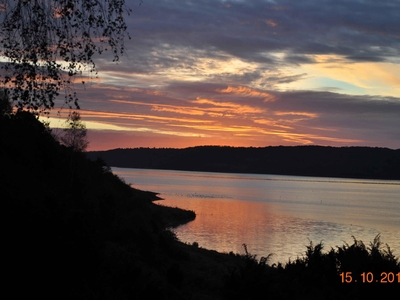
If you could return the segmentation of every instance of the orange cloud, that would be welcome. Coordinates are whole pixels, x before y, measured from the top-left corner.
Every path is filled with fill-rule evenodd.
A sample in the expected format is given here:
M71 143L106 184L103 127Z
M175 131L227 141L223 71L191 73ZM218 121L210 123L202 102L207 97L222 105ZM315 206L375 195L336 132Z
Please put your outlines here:
M321 136L313 134L308 134L294 133L283 131L265 131L265 134L273 135L277 135L281 137L284 141L287 141L293 143L293 142L301 144L315 144L317 140L318 141L325 141L341 143L357 143L362 142L361 140L351 139L340 138Z
M141 102L131 101L121 100L117 100L113 99L115 100L110 100L110 102L122 103L127 104L137 105L150 106L152 111L167 112L171 112L175 113L193 115L198 115L200 116L206 114L200 109L189 107L176 105L160 104L145 103Z
M278 127L284 129L293 129L293 125L298 122L318 117L318 114L314 113L304 112L287 112L280 111L272 113L276 116L287 117L295 117L293 118L285 118L273 119L275 118L267 119L258 119L252 120L255 122L253 123L274 127Z
M170 122L172 121L185 123L207 123L212 121L194 119L180 118L167 117L142 114L119 113L106 112L90 111L80 110L81 115L87 118L113 119L117 118L121 119L140 120L153 121L158 121L162 122L163 121ZM115 123L115 121L112 122Z
M229 86L225 89L215 90L220 93L237 94L254 97L265 97L264 101L267 102L271 102L276 100L275 96L269 93L265 92L261 92L251 88L241 86L235 87Z
M265 110L260 108L253 107L246 105L239 104L231 102L220 102L208 99L202 98L196 98L198 99L192 101L193 103L200 104L208 104L214 106L220 107L227 111L227 112L246 113L261 113L265 112Z
M272 27L276 27L278 25L275 21L271 20L269 20L265 21L266 24Z
M274 114L278 116L288 116L286 115L293 116L305 116L311 118L315 118L319 116L315 113L303 112L287 112L279 111L274 113Z
M277 127L285 129L293 129L293 127L288 126L280 124L279 124L277 120L263 119L256 119L255 121L254 119L254 123L261 124L261 125L265 125Z
M195 109L191 109L180 107L175 107L177 108L172 107L168 107L162 106L164 107L158 106L153 106L152 111L166 112L170 112L182 114L195 115L204 115L204 112Z

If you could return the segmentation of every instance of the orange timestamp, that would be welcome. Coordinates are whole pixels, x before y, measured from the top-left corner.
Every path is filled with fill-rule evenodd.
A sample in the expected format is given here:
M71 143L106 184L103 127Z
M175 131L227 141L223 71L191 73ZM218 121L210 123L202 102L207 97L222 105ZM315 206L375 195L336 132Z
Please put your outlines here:
M396 283L400 283L400 272L395 273L393 272L381 272L380 276L378 277L374 276L374 273L370 272L362 272L361 274L355 275L351 272L341 272L340 275L342 284L343 283L378 283L387 284Z

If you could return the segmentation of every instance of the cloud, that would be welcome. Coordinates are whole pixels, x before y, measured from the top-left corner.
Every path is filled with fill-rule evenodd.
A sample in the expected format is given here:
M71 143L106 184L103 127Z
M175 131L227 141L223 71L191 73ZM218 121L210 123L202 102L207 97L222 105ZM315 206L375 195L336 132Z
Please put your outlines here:
M132 39L126 42L127 53L118 64L110 63L108 53L95 61L99 69L99 80L89 81L85 89L77 87L85 119L91 122L91 130L105 131L104 126L118 126L125 137L131 129L141 141L149 141L143 134L165 141L170 145L176 134L176 143L190 145L208 143L255 146L279 144L373 145L399 148L400 108L400 34L399 1L391 0L375 1L371 0L359 1L336 0L226 1L205 0L193 1L146 1L140 6L133 0L126 2L134 9L127 21Z
M273 63L274 59L266 54L270 52L285 52L297 55L314 54L337 54L356 61L386 61L388 56L399 55L399 33L400 22L396 12L400 10L400 4L396 1L347 1L327 0L318 2L309 0L301 1L285 0L280 2L279 7L270 2L260 1L251 1L232 3L229 9L215 1L197 1L193 3L168 1L149 2L134 11L130 24L134 31L133 40L137 48L155 49L154 56L145 56L155 61L146 60L150 65L157 62L163 65L177 64L167 55L158 56L166 47L188 51L201 50L207 57L220 56L219 51L246 61L265 63ZM193 59L192 55L184 57L175 55L181 63ZM142 20L145 14L147 20Z
M283 0L278 5L267 1L249 1L229 2L229 9L224 2L203 0L194 2L157 1L144 3L139 8L134 0L129 5L135 9L128 19L132 40L127 41L127 54L118 65L107 62L107 56L97 61L101 76L116 85L125 86L142 86L151 85L164 87L174 82L205 82L242 84L258 88L296 89L305 84L308 90L316 80L303 81L314 77L322 71L311 65L319 65L321 57L328 57L332 60L324 62L338 64L391 62L398 68L400 53L400 37L398 33L400 22L395 12L400 9L398 1L374 1L370 0L361 2L325 0L323 2ZM368 84L380 77L370 72L372 78ZM327 89L343 87L328 84ZM362 92L355 87L354 92Z
M253 97L257 97L264 98L264 102L274 101L275 99L273 95L269 93L256 90L248 87L238 86L237 87L231 86L226 87L228 88L217 90L217 92L222 93L240 95L248 96Z
M212 106L211 111L216 111L233 114L231 113L238 114L256 114L264 112L264 109L258 107L246 105L230 102L224 102L218 101L202 98L198 98L198 99L191 101L195 104L197 104L202 105L203 109L207 110L211 108Z
M177 139L192 136L200 136L214 139L217 145L221 139L229 140L231 144L251 145L288 144L365 145L384 145L388 147L399 148L398 136L400 136L400 98L393 97L348 95L330 92L304 91L275 91L249 88L245 86L238 86L198 83L193 85L187 84L169 86L158 93L145 89L124 89L112 100L100 99L92 104L90 108L81 111L84 120L91 122L90 130L106 130L144 132L160 135L175 135ZM102 103L103 111L96 110L98 102ZM262 101L267 94L274 101ZM107 95L111 92L104 89L101 94ZM184 144L180 139L178 144Z

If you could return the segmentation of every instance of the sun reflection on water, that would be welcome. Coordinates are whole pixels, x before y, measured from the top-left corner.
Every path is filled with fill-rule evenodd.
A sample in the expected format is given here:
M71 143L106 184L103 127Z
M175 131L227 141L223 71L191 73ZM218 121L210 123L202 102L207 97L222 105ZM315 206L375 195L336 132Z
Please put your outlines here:
M340 224L293 217L291 215L282 213L278 206L271 204L222 199L209 199L199 198L188 201L184 198L177 197L162 201L163 205L175 206L196 211L197 216L194 221L179 227L175 230L179 239L184 242L190 243L197 242L200 247L224 252L245 253L242 244L246 244L250 253L256 254L258 258L265 257L272 253L269 263L286 263L289 259L293 260L303 255L310 240L315 244L321 242L325 245L326 250L336 246L341 246L345 242L352 244L352 235L368 244L380 232L357 225L347 224ZM390 236L390 231L382 234L384 238ZM395 245L391 244L392 250Z
M243 174L230 174L160 170L120 169L115 167L113 171L138 188L158 192L163 199L159 204L196 211L196 220L175 229L178 237L181 241L189 243L197 242L200 247L225 252L244 253L243 244L247 245L248 251L259 258L273 253L269 263L285 262L303 256L311 240L315 244L321 242L325 245L324 250L329 251L331 247L341 246L345 243L353 244L352 236L368 245L380 233L383 244L388 243L396 256L400 256L400 214L399 205L400 181L384 181L318 178L290 176Z

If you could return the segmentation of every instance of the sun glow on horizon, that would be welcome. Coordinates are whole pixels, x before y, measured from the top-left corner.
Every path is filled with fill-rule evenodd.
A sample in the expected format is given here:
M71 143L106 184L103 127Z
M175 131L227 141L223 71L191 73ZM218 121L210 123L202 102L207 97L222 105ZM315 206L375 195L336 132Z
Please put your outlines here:
M400 93L400 69L398 65L390 62L351 62L342 57L335 55L330 56L326 55L321 56L315 55L313 57L316 63L304 64L295 68L292 67L287 70L294 74L307 74L306 78L289 83L280 84L279 87L284 90L306 90L308 89L313 90L334 89L336 92L357 95L377 95L398 97Z

